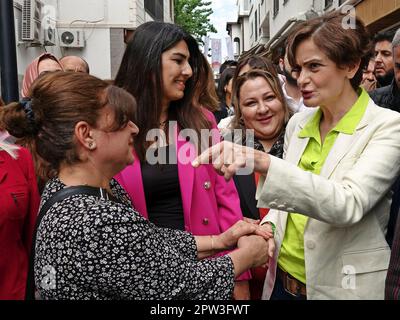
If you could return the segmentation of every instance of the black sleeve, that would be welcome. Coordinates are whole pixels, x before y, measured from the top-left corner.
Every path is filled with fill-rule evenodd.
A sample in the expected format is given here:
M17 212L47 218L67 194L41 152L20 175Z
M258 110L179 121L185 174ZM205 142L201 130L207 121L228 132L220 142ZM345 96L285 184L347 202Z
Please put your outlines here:
M170 230L158 228L141 217L135 217L129 221L113 223L105 223L89 230L90 234L85 237L84 247L86 272L91 274L90 286L116 299L137 299L142 300L163 299L230 299L233 290L234 276L233 262L228 255L214 259L198 261L194 258L197 254L195 239L191 234L183 232L174 232Z

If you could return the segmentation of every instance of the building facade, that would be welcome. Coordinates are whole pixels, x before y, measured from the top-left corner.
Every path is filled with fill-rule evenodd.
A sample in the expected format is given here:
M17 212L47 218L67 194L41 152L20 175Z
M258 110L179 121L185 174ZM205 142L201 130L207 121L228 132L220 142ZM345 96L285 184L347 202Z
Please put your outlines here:
M347 10L348 8L352 8L358 17L362 19L372 34L385 30L399 28L400 26L400 0L389 0L385 1L377 0L237 0L238 12L238 18L236 22L227 22L227 30L233 41L242 45L236 45L235 57L248 53L269 50L273 55L278 48L283 46L287 37L293 29L298 23L332 10L339 9ZM248 10L243 12L243 8L246 3ZM244 17L247 19L247 25L243 25L246 21Z
M39 55L46 51L52 53L59 58L66 55L77 55L82 57L89 63L92 74L103 79L113 79L117 73L125 48L127 40L134 30L141 24L148 21L157 20L168 22L173 22L174 18L173 0L14 0L14 8L17 48L18 75L20 82L28 64ZM23 23L23 13L24 7L31 6L32 16L36 9L36 15L40 15L40 20L30 24L32 39L26 41L27 25L25 20Z

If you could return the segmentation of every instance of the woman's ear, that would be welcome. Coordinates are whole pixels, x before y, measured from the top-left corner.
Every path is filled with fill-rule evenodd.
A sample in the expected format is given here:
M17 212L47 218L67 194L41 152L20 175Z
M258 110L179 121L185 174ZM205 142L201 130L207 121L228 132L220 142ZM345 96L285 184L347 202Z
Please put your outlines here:
M358 61L358 62L353 65L349 65L347 68L347 75L348 79L352 80L360 68L361 60Z
M91 127L88 123L84 121L79 121L75 126L75 136L78 143L81 147L88 150L93 150L97 148L96 143L93 136L93 132Z

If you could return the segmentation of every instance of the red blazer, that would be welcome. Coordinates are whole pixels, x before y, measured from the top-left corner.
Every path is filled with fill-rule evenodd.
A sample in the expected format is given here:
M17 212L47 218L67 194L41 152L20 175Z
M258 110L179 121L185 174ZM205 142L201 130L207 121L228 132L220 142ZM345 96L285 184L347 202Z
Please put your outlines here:
M197 153L193 144L186 141L185 137L178 134L178 128L174 128L174 136L177 155L184 153L191 156L181 162L178 156L178 173L184 214L185 230L195 235L216 235L222 233L239 220L243 219L241 210L239 197L233 181L228 182L216 173L212 165L203 165L195 170L190 163L196 157ZM146 218L148 218L147 208L142 178L140 161L135 161L134 164L129 166L115 177L128 193L136 210ZM207 111L207 116L212 123L217 135L216 140L220 137L217 128L213 115ZM250 273L246 273L238 279L244 280L250 278ZM136 159L136 153L134 153Z
M32 159L29 153L26 149L20 148L18 151L18 159L13 159L6 151L0 151L0 300L20 300L25 298L25 289L28 266L28 259L31 248L32 235L38 211L40 200Z

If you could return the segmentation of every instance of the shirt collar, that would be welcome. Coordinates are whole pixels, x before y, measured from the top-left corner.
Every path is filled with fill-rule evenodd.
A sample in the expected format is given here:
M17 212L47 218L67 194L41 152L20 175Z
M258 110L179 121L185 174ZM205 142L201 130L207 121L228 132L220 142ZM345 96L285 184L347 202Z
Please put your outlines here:
M365 112L369 102L369 96L367 92L363 88L359 88L358 93L359 97L355 103L347 113L343 117L331 131L334 131L350 135L354 133ZM320 136L319 127L320 122L322 114L321 108L316 113L312 118L299 133L299 138L314 138L318 141Z

